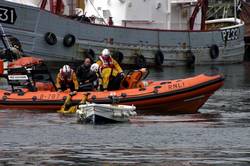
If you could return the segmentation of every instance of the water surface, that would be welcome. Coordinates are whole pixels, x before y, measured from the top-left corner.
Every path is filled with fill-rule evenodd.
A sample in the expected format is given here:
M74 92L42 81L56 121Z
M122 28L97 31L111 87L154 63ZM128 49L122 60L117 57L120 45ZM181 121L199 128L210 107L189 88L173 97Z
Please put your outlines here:
M200 110L199 114L168 116L151 116L143 117L143 121L137 123L131 124L99 125L99 126L77 124L75 117L65 117L55 113L43 113L35 111L30 111L0 110L0 165L138 165L191 166L196 166L200 165L205 166L215 165L222 166L236 166L234 165L246 166L250 165L250 63L221 66L199 66L194 69L188 69L184 67L167 68L159 69L151 69L149 79L159 80L164 79L173 79L187 77L202 73L223 73L226 78L224 87L217 91Z

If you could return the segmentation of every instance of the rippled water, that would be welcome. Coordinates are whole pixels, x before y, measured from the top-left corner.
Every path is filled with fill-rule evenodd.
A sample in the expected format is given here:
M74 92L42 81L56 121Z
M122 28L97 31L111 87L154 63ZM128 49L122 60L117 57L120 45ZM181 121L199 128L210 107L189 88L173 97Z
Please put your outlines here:
M140 164L145 165L188 166L208 166L212 165L225 166L236 166L234 165L246 166L250 165L250 64L246 63L237 65L196 67L195 69L177 68L151 69L150 79L172 79L186 77L205 72L207 73L222 72L226 77L225 86L214 94L200 110L200 114L169 116L153 116L141 117L141 121L131 124L99 125L96 126L77 124L75 117L64 117L56 113L41 113L33 111L16 111L0 110L0 165L136 165Z

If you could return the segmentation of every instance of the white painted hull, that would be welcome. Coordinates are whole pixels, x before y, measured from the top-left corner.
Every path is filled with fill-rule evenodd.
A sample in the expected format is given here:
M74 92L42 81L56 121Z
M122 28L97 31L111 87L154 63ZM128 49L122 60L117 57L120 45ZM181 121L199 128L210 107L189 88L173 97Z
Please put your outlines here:
M135 108L134 106L119 105L101 104L85 104L83 105L79 105L79 107L77 111L76 112L77 116L77 120L80 124L81 123L102 124L109 123L129 122L129 117L134 116L136 115Z

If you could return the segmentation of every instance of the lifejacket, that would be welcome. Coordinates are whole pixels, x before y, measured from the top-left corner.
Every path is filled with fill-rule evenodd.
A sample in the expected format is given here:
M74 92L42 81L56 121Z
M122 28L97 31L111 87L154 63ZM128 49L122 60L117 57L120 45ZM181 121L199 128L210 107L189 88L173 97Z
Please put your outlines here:
M99 56L100 61L101 59L102 65L101 67L100 65L100 71L101 71L105 68L114 68L114 64L113 60L110 56L106 58L107 57Z
M144 76L148 73L146 69L142 68L143 69L132 71L134 72L129 73L123 81L122 86L123 89L139 88L143 88L148 86L148 85L152 83L152 81L148 81L142 80Z
M59 90L61 87L61 83L63 83L67 85L68 83L73 82L76 90L78 90L79 86L75 72L71 69L70 74L66 76L67 75L63 75L63 73L61 69L60 68L60 72L57 74L56 81L56 86Z
M70 82L73 80L73 76L74 70L73 72L72 68L69 75L64 75L64 71L63 73L62 69L60 69L60 73L59 77L61 78L59 78L61 82L69 83Z

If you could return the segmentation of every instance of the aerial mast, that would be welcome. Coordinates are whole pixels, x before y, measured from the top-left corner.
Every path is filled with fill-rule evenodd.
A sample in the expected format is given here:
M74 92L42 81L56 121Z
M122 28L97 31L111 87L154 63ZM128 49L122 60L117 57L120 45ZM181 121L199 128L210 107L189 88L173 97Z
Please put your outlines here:
M63 13L64 7L64 5L63 0L49 0L50 10L52 13L57 14L59 15ZM48 0L42 0L40 7L40 9L45 10L45 8L47 4Z
M205 24L206 18L208 7L208 0L198 0L198 1L195 7L191 17L190 16L189 22L189 26L190 30L193 30L196 17L201 7L201 13L202 14L201 18L202 16L201 21L201 30L205 30Z

